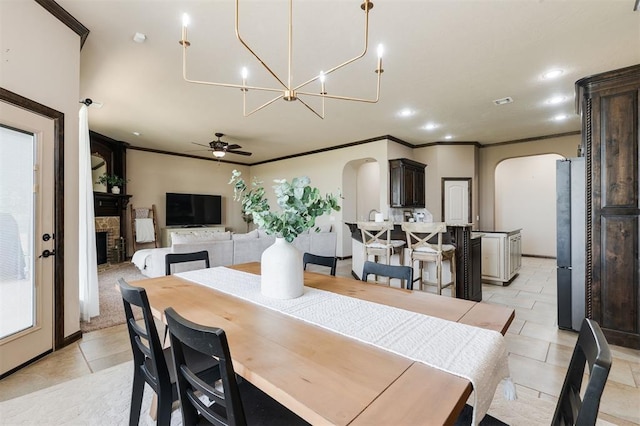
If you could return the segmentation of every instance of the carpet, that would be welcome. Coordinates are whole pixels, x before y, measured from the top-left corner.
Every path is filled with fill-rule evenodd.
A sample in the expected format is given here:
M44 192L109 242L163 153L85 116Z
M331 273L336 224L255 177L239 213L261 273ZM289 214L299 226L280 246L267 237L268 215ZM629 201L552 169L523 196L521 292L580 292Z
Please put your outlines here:
M129 416L133 363L131 361L10 400L0 402L0 425L94 425L98 426L113 425L127 425ZM516 401L504 400L502 385L499 385L488 413L511 426L528 426L549 425L555 408L555 403L521 392ZM139 424L146 426L156 425L149 415L153 390L146 384L144 394ZM172 411L171 426L180 426L182 422L180 410ZM601 426L613 426L613 423L598 419L596 425Z
M123 278L128 282L147 278L131 263L126 262L114 265L105 271L99 272L98 276L99 292L99 304L100 314L87 322L81 321L80 326L83 333L105 328L124 323L125 317L122 298L116 287L118 278ZM136 318L140 319L142 314L137 314Z
M131 361L119 365L7 401L0 402L0 425L92 425L99 426L128 424L133 370L133 365ZM139 425L156 425L149 415L153 390L146 384ZM171 425L181 425L180 410L175 410L172 414Z
M0 403L0 425L127 425L128 421L130 403L132 372L132 361L116 366L10 400ZM548 425L552 416L555 403L528 395L520 395L516 401L508 401L503 398L500 385L488 413L513 426L525 426ZM140 425L151 425L155 424L148 414L153 391L146 385L140 420ZM173 411L170 425L178 425L182 424L180 410ZM598 424L611 424L599 421Z

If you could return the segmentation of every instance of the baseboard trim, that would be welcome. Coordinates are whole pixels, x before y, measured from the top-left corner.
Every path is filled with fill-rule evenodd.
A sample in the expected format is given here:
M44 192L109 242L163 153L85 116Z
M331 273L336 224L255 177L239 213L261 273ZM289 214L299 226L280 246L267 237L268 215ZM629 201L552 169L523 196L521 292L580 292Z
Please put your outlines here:
M49 354L53 352L53 350L49 350L35 357L4 373L0 375L0 380L4 379L4 378L33 363L39 360Z
M62 345L61 347L55 349L60 349L69 345L81 339L83 335L81 330L80 332L80 330L76 332L68 336L66 336L63 340Z

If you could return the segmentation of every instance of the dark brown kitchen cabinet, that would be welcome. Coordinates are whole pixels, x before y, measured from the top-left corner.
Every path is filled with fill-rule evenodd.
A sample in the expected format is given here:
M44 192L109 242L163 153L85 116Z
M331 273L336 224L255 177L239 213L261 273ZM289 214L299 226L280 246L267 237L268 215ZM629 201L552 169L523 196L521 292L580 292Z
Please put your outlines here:
M582 142L586 158L586 288L585 294L586 317L597 320L611 344L640 349L640 269L639 250L640 236L639 169L640 119L639 115L640 83L640 65L629 67L584 78L576 82L578 110L582 117Z
M390 203L391 207L425 207L425 171L426 165L415 161L403 158L399 159L389 160L390 176Z

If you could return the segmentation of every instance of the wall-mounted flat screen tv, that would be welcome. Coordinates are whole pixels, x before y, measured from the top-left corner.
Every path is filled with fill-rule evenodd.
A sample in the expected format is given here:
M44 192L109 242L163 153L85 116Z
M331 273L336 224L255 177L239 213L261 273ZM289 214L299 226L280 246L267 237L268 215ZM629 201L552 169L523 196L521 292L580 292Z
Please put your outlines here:
M177 193L166 193L166 226L191 226L218 225L222 224L222 218L221 195L215 195L189 194Z

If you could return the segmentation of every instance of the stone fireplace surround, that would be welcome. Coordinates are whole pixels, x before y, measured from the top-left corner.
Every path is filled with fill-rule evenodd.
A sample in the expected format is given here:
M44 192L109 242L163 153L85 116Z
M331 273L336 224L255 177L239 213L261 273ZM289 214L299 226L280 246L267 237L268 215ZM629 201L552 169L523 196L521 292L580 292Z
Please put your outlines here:
M107 217L95 217L95 232L107 232L107 265L120 262L114 249L118 247L121 235L120 234L120 217L114 216Z

